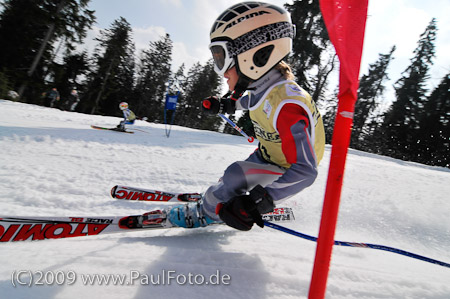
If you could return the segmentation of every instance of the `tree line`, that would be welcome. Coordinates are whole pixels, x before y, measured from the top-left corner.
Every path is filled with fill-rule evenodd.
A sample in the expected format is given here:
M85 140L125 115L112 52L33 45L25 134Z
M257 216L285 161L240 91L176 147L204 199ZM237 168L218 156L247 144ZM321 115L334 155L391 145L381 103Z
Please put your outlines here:
M214 71L212 60L202 63L198 62L187 70L184 64L172 72L172 59L173 43L169 34L149 43L147 48L137 53L132 37L132 29L126 18L120 17L96 37L97 45L92 54L75 49L85 40L87 32L95 22L95 12L88 8L89 0L4 0L0 17L0 98L14 97L10 90L17 91L21 102L44 105L43 92L56 88L60 91L61 101L69 96L71 90L76 89L81 99L75 111L84 113L120 116L119 103L126 100L137 115L158 123L164 122L165 95L180 92L174 124L194 128L235 133L231 127L223 127L221 117L201 115L200 101L207 96L222 94L221 80ZM381 110L388 77L389 64L395 57L395 44L388 53L380 53L378 58L360 78L351 143L352 148L425 164L450 167L449 155L450 73L443 77L440 84L433 90L428 90L429 71L435 57L436 20L432 19L420 37L410 62L394 85L395 98L389 99L392 103L387 110ZM324 118L328 143L331 142L336 106L336 87L329 87L329 75L338 68L338 62L321 16L318 0L296 0L291 4L285 4L297 29L292 54L286 59L292 67L298 83L310 93L316 103L325 111ZM252 134L252 125L246 112L237 122L248 134Z

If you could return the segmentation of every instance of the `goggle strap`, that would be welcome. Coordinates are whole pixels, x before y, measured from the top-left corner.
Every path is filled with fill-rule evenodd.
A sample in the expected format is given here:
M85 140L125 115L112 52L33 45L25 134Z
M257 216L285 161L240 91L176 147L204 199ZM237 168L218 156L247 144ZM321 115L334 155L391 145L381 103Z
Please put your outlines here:
M228 52L231 57L236 56L253 48L261 44L275 40L287 37L293 39L295 34L295 27L291 23L287 22L278 22L261 27L251 31L239 37L234 40L227 43L227 48Z

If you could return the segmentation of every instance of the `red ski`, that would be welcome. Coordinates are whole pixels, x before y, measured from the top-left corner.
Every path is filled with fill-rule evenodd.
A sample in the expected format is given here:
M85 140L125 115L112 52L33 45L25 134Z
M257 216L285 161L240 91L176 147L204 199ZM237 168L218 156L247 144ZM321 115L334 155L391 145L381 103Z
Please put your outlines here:
M108 130L117 132L133 134L135 133L131 131L122 130L118 128L108 128L92 125L91 124L91 128L101 130Z
M201 194L197 193L176 193L146 189L139 188L126 186L116 185L111 190L111 196L117 199L135 201L164 202L184 202L197 201L202 198Z

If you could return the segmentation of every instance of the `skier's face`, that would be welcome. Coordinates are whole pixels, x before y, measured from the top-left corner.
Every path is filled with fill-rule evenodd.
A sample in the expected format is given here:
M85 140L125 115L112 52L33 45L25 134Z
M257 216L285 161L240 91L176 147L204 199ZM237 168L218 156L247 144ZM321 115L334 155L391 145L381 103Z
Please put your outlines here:
M236 84L238 80L238 75L236 69L236 67L232 67L224 73L224 77L227 79L227 83L229 87L229 90L234 91Z

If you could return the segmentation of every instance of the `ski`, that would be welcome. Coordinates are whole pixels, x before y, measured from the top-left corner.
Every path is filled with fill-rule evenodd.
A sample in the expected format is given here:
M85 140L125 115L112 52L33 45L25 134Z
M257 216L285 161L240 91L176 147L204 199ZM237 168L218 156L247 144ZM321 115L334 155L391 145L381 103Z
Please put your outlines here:
M115 233L146 230L164 229L177 227L166 218L171 208L166 209L158 209L139 215L120 216L64 217L6 217L0 216L0 243L23 241L30 241L78 237L103 235ZM267 221L285 221L294 220L293 214L291 208L277 208L274 212L263 215L263 219Z
M118 185L117 185L111 189L111 197L121 200L137 201L156 202L192 202L202 199L202 195L199 193L176 193L147 189ZM287 207L278 207L273 210L275 211L263 215L263 220L268 221L292 221L296 219L291 208Z
M105 216L47 217L39 216L35 217L21 216L0 216L0 243L23 241L30 241L101 235L133 231L174 228L181 225L170 222L167 215L172 212L172 206L167 206L167 208L158 208L143 214L122 216ZM146 189L147 192L145 196L149 197L160 198L152 201L169 201L174 198L172 201L185 202L186 205L196 202L195 206L199 207L201 198L201 194L195 193L171 193ZM295 220L293 212L291 208L283 207L278 207L272 212L263 215L263 220L268 221L282 222ZM115 186L111 191L112 196L119 199L134 200L144 195L139 195L134 199L135 192L142 189L120 186ZM192 219L188 217L185 220L187 224ZM204 216L197 216L200 218L204 220ZM200 215L202 212L195 212ZM119 191L123 190L129 193Z
M128 132L137 132L135 131L139 132L142 132L147 134L151 134L151 133L145 130L140 129L136 128L132 127L134 128L127 128L131 131Z
M177 193L145 189L126 186L116 185L111 190L111 196L117 199L135 201L163 202L184 202L197 201L201 199L201 194L197 193Z
M262 215L263 220L271 222L271 221L278 222L285 222L294 221L295 219L294 214L291 208L287 207L276 207L273 212L267 213Z
M101 130L108 130L117 132L133 134L135 133L131 131L121 130L117 128L109 128L103 127L92 125L91 124L91 128Z
M108 234L126 232L131 230L135 231L140 230L158 229L174 227L169 221L166 221L166 210L155 210L141 215L119 216L98 216L88 217L84 216L78 217L6 217L0 216L0 242L32 241L39 240L56 239L77 237L103 235Z

